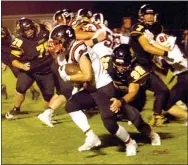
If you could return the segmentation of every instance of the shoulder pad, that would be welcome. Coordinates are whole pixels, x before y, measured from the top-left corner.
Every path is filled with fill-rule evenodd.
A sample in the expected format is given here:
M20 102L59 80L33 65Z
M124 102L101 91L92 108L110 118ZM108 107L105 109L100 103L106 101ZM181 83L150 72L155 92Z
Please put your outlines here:
M130 34L131 36L140 35L141 34L142 35L145 30L145 26L141 24L136 24L132 26L131 29Z

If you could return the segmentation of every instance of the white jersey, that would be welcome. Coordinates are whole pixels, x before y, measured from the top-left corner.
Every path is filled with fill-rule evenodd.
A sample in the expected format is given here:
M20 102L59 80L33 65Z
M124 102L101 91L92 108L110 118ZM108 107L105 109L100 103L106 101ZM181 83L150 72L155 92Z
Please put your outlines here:
M130 40L130 37L128 36L123 36L122 34L114 33L114 39L113 43L114 41L113 45L113 49L114 49L120 45L123 44L128 44Z
M89 59L90 59L92 63L93 75L93 80L96 87L96 88L100 88L107 85L111 82L112 82L112 79L105 69L103 67L101 62L99 58L92 50L92 49L85 45L86 44L82 41L75 41L72 46L72 47L69 52L69 57L67 62L63 56L59 56L58 59L58 63L61 67L62 66L68 63L78 63L80 59L80 57L85 55L88 56L89 54Z
M104 25L102 24L98 25L96 25L96 26L98 30L96 32L96 36L97 34L97 33L101 31L101 30L106 32L107 36L105 40L96 44L92 47L93 51L101 58L107 55L112 55L113 53L113 45L114 39L113 32L108 28ZM94 38L97 36L92 37Z
M176 75L186 71L188 71L188 62L184 54L182 53L177 44L175 44L175 41L173 36L170 36L163 33L162 33L157 36L156 41L160 44L164 46L168 46L167 45L171 48L170 55L170 57L168 57L174 60L175 61L172 61L165 59L166 62L171 65L174 69L174 70L173 74ZM157 58L159 58L159 60L163 59L163 57L161 56ZM173 38L173 42L169 42L172 40Z

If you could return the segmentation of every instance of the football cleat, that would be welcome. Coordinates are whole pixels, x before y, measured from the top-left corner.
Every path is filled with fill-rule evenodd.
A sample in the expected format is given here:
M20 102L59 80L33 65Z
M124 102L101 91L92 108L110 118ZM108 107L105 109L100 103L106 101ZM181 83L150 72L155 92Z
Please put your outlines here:
M135 140L131 140L127 145L126 143L126 156L135 156L137 151L138 146L137 145L136 141Z
M149 123L150 126L156 127L160 126L164 126L164 124L167 120L167 118L166 118L162 115L153 115L151 121Z
M151 142L152 146L160 146L161 144L161 140L159 134L158 134L155 132L151 132L151 134L150 139L151 137Z
M19 108L15 108L15 106L13 109L5 114L5 118L8 119L16 119L16 115L20 113L20 109Z
M85 142L83 145L78 148L79 153L80 152L90 150L94 147L96 147L102 144L101 143L101 142L97 135L93 134L95 135L88 136L86 137Z
M128 124L129 126L133 124L132 123L131 121L128 121Z
M44 112L44 113L38 115L38 118L46 125L50 127L54 127L54 126L51 121L52 115L53 114L49 114Z

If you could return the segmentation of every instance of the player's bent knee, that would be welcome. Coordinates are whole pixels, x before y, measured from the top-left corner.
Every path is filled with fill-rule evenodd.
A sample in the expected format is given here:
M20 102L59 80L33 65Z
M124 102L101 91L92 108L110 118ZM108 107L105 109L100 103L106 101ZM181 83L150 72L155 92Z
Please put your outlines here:
M119 127L116 121L116 120L111 119L107 118L103 118L102 121L103 119L103 123L105 127L108 131L110 133L113 135L115 135Z
M26 88L21 87L17 86L16 88L16 92L20 94L25 94L27 90Z
M65 106L65 109L67 113L75 112L76 111L80 109L76 108L75 104L74 104L70 101L68 101Z
M44 94L43 97L46 102L49 102L53 96L53 94Z

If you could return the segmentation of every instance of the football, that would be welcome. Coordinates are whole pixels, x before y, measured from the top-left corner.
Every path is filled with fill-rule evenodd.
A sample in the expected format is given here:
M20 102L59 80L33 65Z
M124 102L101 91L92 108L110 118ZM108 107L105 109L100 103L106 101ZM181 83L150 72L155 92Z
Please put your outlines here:
M74 75L79 73L80 71L81 73L80 69L79 64L66 64L65 67L65 71L67 74L68 75Z

